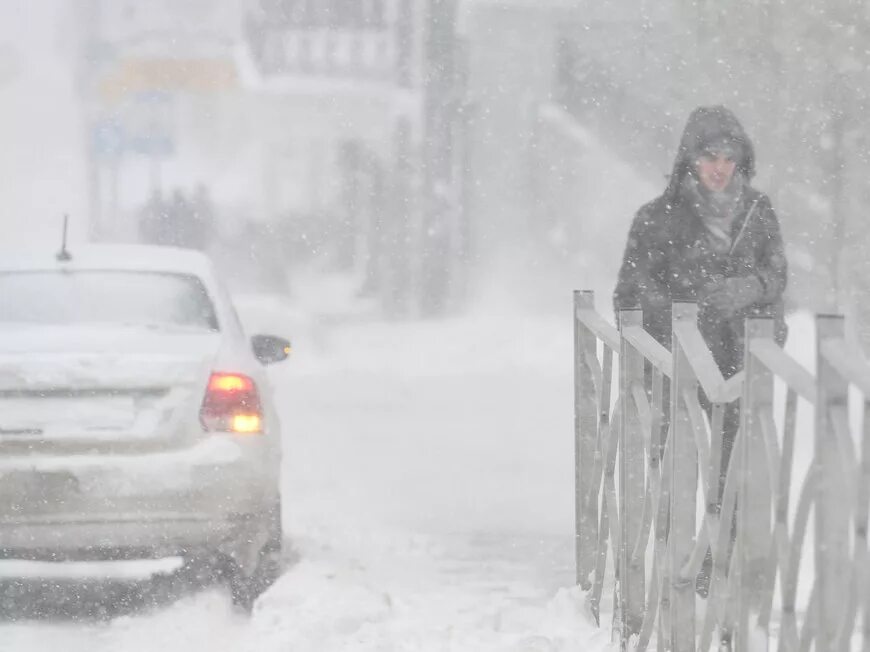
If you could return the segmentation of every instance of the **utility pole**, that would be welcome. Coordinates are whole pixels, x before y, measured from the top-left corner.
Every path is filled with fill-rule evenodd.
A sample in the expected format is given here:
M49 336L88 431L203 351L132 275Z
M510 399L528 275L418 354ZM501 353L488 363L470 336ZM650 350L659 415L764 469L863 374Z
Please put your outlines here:
M420 207L416 199L419 189L419 151L421 112L422 62L421 42L425 14L421 9L422 0L392 0L392 11L394 15L395 58L393 77L397 101L391 129L391 145L388 186L384 208L386 216L382 237L383 253L380 271L381 276L380 291L382 304L386 313L394 317L404 316L411 312L412 294L414 287L414 260L419 259L418 250L419 238L413 237Z
M439 314L445 310L450 293L454 270L453 260L458 248L456 222L461 218L457 187L455 156L460 153L457 146L459 97L457 91L458 77L456 63L458 47L456 31L457 0L427 0L427 16L423 50L423 77L424 81L422 162L423 166L423 207L420 233L422 257L419 282L420 310L423 315Z
M830 195L833 224L832 233L832 243L831 270L833 293L831 308L836 310L841 302L842 285L841 272L843 253L845 245L846 218L845 183L844 175L846 168L845 138L847 117L846 112L846 89L841 75L834 73L831 78L830 99L831 120L830 125L831 142Z
M79 64L77 78L79 94L84 99L85 113L83 129L86 152L88 195L88 238L92 240L97 239L102 235L104 217L102 207L101 166L95 143L96 121L92 95L96 69L100 62L99 53L101 49L98 30L100 20L101 6L99 0L88 0L79 16L80 41Z

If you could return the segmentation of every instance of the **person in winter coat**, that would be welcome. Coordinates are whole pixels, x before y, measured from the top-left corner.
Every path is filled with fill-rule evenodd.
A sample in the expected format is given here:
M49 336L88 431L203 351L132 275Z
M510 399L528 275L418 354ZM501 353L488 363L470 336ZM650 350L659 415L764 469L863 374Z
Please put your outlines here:
M744 320L750 316L766 316L775 319L775 338L781 346L786 339L783 298L787 280L787 264L778 220L768 197L749 185L756 169L753 144L734 114L722 106L700 107L691 113L682 137L669 183L663 194L639 210L630 229L628 240L614 295L615 310L642 307L645 328L658 342L671 349L671 308L673 301L693 301L699 304L698 327L725 379L742 369L744 350ZM734 403L726 409L718 500L721 504L724 480L739 422L739 407ZM709 579L709 557L699 582L704 595Z
M749 185L755 171L754 147L736 117L723 106L697 108L689 117L667 188L661 196L641 208L633 220L614 296L615 309L642 307L645 327L655 339L670 349L672 301L697 301L699 305L699 329L726 379L742 368L744 320L748 316L767 316L776 319L776 339L782 344L787 336L782 301L787 279L787 265L779 224L768 197Z

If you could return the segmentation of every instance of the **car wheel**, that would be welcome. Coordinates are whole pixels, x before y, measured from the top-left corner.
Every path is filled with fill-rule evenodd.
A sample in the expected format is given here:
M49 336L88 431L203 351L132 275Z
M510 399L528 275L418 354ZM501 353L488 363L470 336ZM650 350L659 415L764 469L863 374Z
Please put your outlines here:
M228 567L227 576L233 604L249 613L252 609L256 599L270 587L280 576L283 570L283 534L281 523L280 501L270 512L268 520L270 532L268 540L258 553L257 564L252 575L246 576L239 564L231 560L227 561Z
M239 565L232 561L228 561L228 581L233 604L246 612L250 612L257 598L263 593L280 577L282 569L280 548L276 549L272 547L271 549L264 548L261 552L257 566L252 576L246 576Z
M16 621L20 605L25 602L21 598L21 584L13 580L4 579L0 584L0 621Z
M253 577L247 577L236 563L230 560L228 563L229 567L227 575L233 605L241 609L246 613L250 613L257 596L253 592Z

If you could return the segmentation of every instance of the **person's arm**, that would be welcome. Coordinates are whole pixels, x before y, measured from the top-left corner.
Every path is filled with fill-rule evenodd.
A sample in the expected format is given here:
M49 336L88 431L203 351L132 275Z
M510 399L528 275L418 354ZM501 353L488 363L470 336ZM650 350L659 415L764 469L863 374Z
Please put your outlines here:
M636 214L630 229L623 259L614 293L614 308L617 313L620 309L641 307L646 311L654 311L667 308L670 304L670 293L660 274L666 255L661 246L661 226L648 207L644 207Z
M783 295L787 281L787 263L778 220L767 196L762 196L758 201L757 211L749 217L760 221L760 227L754 230L760 242L755 257L754 269L748 271L745 275L718 279L709 285L703 302L724 315L731 315L754 304L768 304L776 302Z
M765 196L761 200L759 213L763 221L766 234L758 255L756 273L762 285L762 292L757 303L772 303L780 299L785 292L788 271L784 245L778 220L769 199Z

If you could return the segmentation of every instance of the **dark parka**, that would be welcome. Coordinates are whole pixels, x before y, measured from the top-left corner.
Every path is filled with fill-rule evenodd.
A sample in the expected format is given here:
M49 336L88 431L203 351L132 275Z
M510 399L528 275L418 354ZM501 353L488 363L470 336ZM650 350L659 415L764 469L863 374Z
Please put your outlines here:
M696 301L700 303L699 328L723 374L728 378L742 367L745 316L767 316L775 318L777 339L782 345L786 334L783 312L783 298L787 277L787 265L778 221L767 196L749 187L748 182L754 174L754 153L752 145L736 118L724 107L701 107L691 115L683 136L668 187L664 194L639 210L632 224L614 295L615 309L641 307L644 311L644 326L654 338L667 347L671 346L671 305L673 301ZM736 165L747 181L731 230L732 244L730 252L718 253L709 243L707 230L691 203L683 199L680 192L681 183L703 145L723 136L741 145L743 157ZM758 300L733 315L722 315L703 303L708 285L717 278L750 276L758 277L762 290Z

